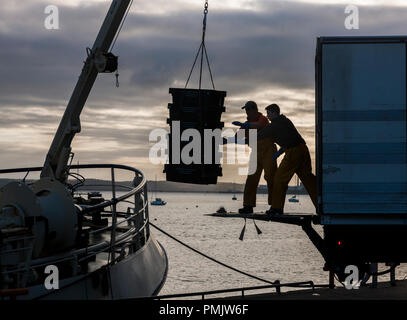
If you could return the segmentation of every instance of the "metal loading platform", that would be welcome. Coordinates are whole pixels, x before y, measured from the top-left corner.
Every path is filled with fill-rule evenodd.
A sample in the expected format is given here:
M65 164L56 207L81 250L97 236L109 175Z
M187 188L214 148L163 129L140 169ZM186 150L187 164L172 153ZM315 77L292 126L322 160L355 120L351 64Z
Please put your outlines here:
M364 235L376 231L380 226L361 228L360 227L353 230L356 226L323 226L324 230L324 234L323 238L311 225L321 225L320 216L315 214L309 214L287 213L279 215L268 215L264 213L243 214L235 213L216 212L208 215L211 216L225 218L239 218L282 223L301 226L302 229L319 252L325 261L324 271L329 271L329 287L334 288L335 274L341 283L346 277L344 270L347 265L355 265L359 268L360 278L365 285L372 276L372 286L377 287L377 276L389 273L391 285L395 285L396 281L395 276L395 269L400 263L404 261L404 257L396 253L400 250L391 250L390 255L374 254L375 248L382 252L385 247L389 248L389 243L385 242L378 248L376 244L369 246L356 235L360 232ZM342 239L344 232L351 235L356 231L356 234L351 242L356 245L354 249L344 246L343 242L337 239ZM376 264L380 262L385 262L389 269L382 272L378 272Z
M211 214L207 214L210 216L226 218L240 218L275 222L288 224L301 226L304 231L307 235L316 248L317 248L324 258L328 257L327 256L327 250L326 250L323 238L316 232L312 226L312 223L316 224L320 224L320 216L313 214L309 214L287 213L279 215L268 215L264 213L243 214L237 213L222 213L216 212Z
M227 218L244 218L265 221L270 221L291 224L302 226L302 225L313 222L314 223L319 223L319 216L312 214L287 213L279 215L268 215L264 213L243 214L237 213L221 213L215 212L217 213L208 214L211 216Z
M313 244L318 250L327 262L328 254L327 249L324 240L315 230L312 226L312 224L320 224L320 216L313 214L308 214L288 213L277 215L268 215L264 213L243 214L237 213L221 213L217 212L208 215L210 216L226 218L240 218L275 222L288 224L301 226L303 230L307 235Z

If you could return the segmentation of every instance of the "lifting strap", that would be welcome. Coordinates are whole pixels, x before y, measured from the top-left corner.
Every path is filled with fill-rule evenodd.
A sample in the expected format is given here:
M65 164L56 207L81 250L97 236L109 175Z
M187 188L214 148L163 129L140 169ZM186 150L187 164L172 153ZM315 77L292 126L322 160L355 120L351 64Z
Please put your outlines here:
M206 27L207 23L208 5L208 0L205 0L204 10L203 27L202 36L202 40L196 55L191 69L187 80L184 88L187 88L190 78L195 67L195 65L200 54L200 62L199 83L199 89L201 89L202 79L203 58L204 54L206 59L213 89L215 90L215 87L213 79L211 70L208 56L205 43Z

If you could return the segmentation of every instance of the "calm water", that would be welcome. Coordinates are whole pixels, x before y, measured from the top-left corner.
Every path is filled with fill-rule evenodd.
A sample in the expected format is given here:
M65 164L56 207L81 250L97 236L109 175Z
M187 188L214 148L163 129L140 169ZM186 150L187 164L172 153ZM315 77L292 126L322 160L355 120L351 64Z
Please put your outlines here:
M244 241L239 241L239 236L244 223L244 219L221 218L204 215L216 211L220 206L224 206L227 211L235 211L242 206L242 194L237 194L238 200L232 201L232 194L198 193L158 193L153 195L159 197L168 202L166 206L150 206L150 218L153 223L184 242L214 258L241 270L271 281L278 280L282 282L307 281L311 280L317 283L328 283L328 273L322 270L324 262L319 253L299 226L288 225L279 223L258 221L256 223L263 233L258 236L252 220L247 221L246 231ZM217 264L187 249L152 227L152 232L156 239L165 247L169 260L169 270L167 280L160 294L170 294L251 286L264 285L265 283L247 277ZM307 195L300 195L298 204L286 202L285 212L315 212L311 201ZM268 209L267 200L267 195L258 195L256 211L264 211ZM397 279L403 279L407 272L407 265L401 265L396 273ZM322 227L316 226L317 232L322 232ZM388 281L388 275L378 278ZM385 266L379 265L379 270L385 270Z

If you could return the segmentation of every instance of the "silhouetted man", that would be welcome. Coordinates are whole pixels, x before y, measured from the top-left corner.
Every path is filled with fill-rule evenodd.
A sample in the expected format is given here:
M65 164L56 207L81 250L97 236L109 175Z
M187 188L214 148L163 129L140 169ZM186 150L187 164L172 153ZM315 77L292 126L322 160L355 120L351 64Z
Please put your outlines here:
M274 174L275 174L277 168L276 161L272 160L272 156L277 152L276 146L271 138L266 138L261 141L257 140L257 165L255 173L247 176L244 192L243 203L243 208L239 209L239 213L244 213L246 214L253 213L253 209L256 205L256 198L257 190L260 178L264 169L264 177L267 183L268 191L268 202L271 206ZM247 116L247 121L243 123L236 121L231 124L237 125L244 129L257 129L258 131L264 128L269 124L268 120L262 113L258 112L258 108L256 103L252 101L248 101L241 109L245 109Z
M274 177L271 208L265 213L270 214L282 214L284 208L286 193L288 185L294 174L297 174L309 194L314 205L317 206L317 197L316 176L312 173L311 160L309 151L304 140L299 133L292 122L286 117L280 114L280 107L276 104L272 104L266 107L268 117L270 121L270 124L258 132L258 141L265 139L271 139L281 147L279 153L284 152L284 157L277 170ZM269 161L273 161L277 158L279 154L275 154Z

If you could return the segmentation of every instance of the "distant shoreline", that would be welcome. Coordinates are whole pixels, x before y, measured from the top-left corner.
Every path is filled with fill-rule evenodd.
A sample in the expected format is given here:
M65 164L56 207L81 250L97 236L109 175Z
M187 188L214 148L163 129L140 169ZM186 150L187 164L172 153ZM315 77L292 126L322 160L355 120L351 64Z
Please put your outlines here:
M218 193L231 194L242 195L243 193L244 192L239 192L219 191L171 191L165 190L167 191L161 190L148 190L149 193L155 192L168 193L209 193L220 194ZM98 190L92 189L81 189L77 191L79 192L83 192L100 191L105 191L107 192L112 190L110 189L96 189ZM296 194L300 195L307 194L307 192L296 192L292 190L287 190L287 194ZM257 194L266 194L268 193L262 190L259 192L258 190ZM121 189L117 188L116 191L121 191L119 192L127 191L127 190L123 188Z
M214 193L237 194L242 194L244 190L244 184L238 184L222 182L214 185L187 184L167 181L147 181L147 190L150 192L169 192L180 193L184 192L193 193ZM99 191L111 191L111 181L92 179L87 179L84 185L80 188L78 188L78 192ZM132 186L132 182L128 181L118 181L116 185L116 191L128 191ZM301 185L299 188L289 186L286 194L307 194L306 190ZM267 185L259 185L257 192L259 194L267 194ZM22 180L10 179L0 179L0 187L2 187L8 183L15 181L20 181ZM27 179L27 183L34 182ZM72 183L74 181L68 181Z

